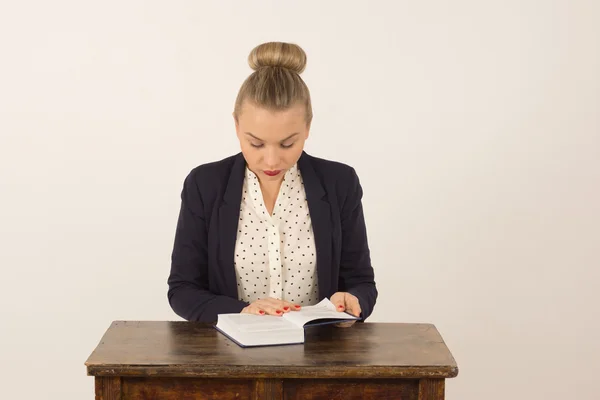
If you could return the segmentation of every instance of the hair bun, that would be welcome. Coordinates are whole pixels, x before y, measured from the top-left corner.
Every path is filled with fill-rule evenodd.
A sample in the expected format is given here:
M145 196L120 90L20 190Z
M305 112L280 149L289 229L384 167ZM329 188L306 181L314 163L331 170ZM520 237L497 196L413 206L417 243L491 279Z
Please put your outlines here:
M305 70L307 59L306 54L302 48L296 44L280 42L268 42L259 45L252 50L248 58L248 62L253 71L263 67L276 67L288 69L300 74Z

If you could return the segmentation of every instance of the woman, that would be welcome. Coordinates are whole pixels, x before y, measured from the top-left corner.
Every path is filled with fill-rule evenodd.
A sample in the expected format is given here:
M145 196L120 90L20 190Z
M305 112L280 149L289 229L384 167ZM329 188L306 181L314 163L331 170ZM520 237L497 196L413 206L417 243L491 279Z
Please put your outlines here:
M280 315L298 310L304 305L312 305L327 297L338 309L366 319L372 312L377 296L361 202L362 190L354 169L343 164L313 157L303 151L313 118L309 90L300 76L306 65L306 55L298 45L273 42L256 46L249 55L249 63L254 72L243 83L236 100L233 116L242 152L226 159L195 167L185 179L168 283L168 299L173 310L185 320L214 322L221 313L248 313L262 315Z

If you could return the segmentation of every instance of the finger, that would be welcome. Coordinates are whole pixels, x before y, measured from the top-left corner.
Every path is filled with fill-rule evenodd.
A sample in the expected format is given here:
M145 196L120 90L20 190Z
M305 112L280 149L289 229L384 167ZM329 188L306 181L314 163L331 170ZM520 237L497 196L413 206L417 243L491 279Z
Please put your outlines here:
M253 303L254 306L260 307L264 311L266 315L275 315L279 316L283 315L283 310L278 305L278 300L270 298L265 299L260 299Z
M279 299L273 298L266 298L261 300L263 303L272 307L275 307L280 309L283 308L283 301Z
M336 310L339 309L344 308L344 296L342 293L338 292L332 295L329 299L334 306L335 306Z
M279 309L283 311L283 313L288 313L291 309L292 304L288 302L283 300L279 300L277 301L278 305L278 309Z
M257 315L265 315L265 311L261 309L261 308L254 305L252 305L245 307L242 311L242 313L245 313Z
M344 311L346 307L345 308L344 298L343 296L339 296L336 292L331 298L331 300L330 300L335 307L337 311Z
M281 306L284 312L295 311L296 311L300 310L301 306L293 303L291 302L281 300Z
M252 310L253 310L252 313L258 315L264 315L266 314L264 310L258 307L253 307Z
M295 305L289 302L279 299L270 298L266 300L268 300L268 304L276 309L282 311L282 313L286 313L293 310L298 310L300 306L295 306Z
M267 315L283 316L283 312L282 308L275 306L269 304L269 305L263 307L263 308Z
M362 310L361 309L358 300L355 296L351 296L347 301L347 311L353 315L357 317L360 316Z

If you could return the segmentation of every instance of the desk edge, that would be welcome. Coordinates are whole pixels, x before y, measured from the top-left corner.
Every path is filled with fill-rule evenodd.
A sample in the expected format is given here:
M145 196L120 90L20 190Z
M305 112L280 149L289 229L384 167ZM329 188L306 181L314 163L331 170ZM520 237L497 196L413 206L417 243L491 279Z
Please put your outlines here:
M246 379L251 378L347 378L367 379L376 378L402 378L406 379L437 378L452 378L458 376L458 369L457 365L443 366L428 366L414 367L362 366L309 367L303 366L294 367L270 366L205 365L155 365L151 366L141 365L87 365L87 376L155 377L182 377L215 378L221 377Z

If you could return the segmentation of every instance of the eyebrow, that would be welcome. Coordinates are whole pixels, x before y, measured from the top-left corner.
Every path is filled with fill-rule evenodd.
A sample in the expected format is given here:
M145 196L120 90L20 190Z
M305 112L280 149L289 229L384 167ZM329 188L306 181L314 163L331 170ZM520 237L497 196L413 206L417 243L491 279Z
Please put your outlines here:
M300 134L300 132L295 132L284 139L280 141L283 142L287 141L286 140L290 139L295 136ZM257 137L251 133L249 132L245 132L245 134L250 136L255 139L260 141L264 141L264 140Z

